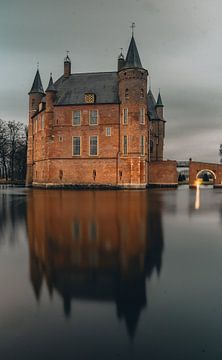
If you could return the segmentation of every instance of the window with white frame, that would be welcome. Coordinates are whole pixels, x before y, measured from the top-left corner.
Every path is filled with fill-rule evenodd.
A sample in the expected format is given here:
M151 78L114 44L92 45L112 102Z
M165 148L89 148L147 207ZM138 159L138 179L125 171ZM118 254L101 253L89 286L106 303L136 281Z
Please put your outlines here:
M90 136L90 156L94 156L98 155L98 136Z
M72 112L72 122L73 126L77 126L81 125L81 112L80 110L76 110Z
M145 108L140 108L140 124L145 124Z
M97 125L98 123L98 111L96 110L90 110L89 113L89 124L92 125Z
M141 148L141 156L144 156L145 154L145 136L143 135L141 135L141 144L140 142Z
M106 130L106 136L111 136L111 127L107 127Z
M128 151L128 140L127 135L124 135L123 138L123 154L126 155L127 155Z
M81 138L79 136L75 136L74 138L73 136L73 156L80 156L81 150Z
M128 108L124 108L123 111L123 124L127 124L128 122Z

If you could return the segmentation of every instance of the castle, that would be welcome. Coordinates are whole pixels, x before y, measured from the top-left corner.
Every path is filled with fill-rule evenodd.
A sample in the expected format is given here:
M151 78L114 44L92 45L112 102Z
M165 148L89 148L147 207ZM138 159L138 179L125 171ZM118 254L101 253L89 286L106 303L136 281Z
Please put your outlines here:
M148 92L148 71L142 67L133 32L126 58L121 51L118 59L118 69L113 72L77 73L71 74L71 61L68 53L64 60L64 74L54 83L51 75L47 89L44 92L38 68L36 73L32 87L29 93L29 116L27 162L27 173L26 182L27 186L55 187L93 187L144 188L153 183L161 183L161 173L165 178L164 182L177 183L176 167L174 163L163 161L163 151L165 131L164 108L160 93L156 102L150 88Z

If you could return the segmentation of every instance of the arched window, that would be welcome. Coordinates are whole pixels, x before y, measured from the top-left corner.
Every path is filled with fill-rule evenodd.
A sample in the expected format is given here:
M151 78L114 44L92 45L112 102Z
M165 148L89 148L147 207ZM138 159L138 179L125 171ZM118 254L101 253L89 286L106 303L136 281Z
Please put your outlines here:
M153 140L150 140L150 153L153 153L153 146L154 148Z
M128 88L126 89L125 90L125 99L128 99L129 97L129 92Z
M144 90L145 89L141 88L140 93L140 97L143 98L144 98Z

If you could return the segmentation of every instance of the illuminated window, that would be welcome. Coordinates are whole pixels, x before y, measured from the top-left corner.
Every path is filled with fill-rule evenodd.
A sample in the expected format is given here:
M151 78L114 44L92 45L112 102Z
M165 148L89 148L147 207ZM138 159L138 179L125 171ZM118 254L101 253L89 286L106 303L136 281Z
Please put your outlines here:
M127 155L128 151L128 140L126 135L124 135L123 138L123 154L126 155Z
M86 93L85 96L85 102L88 103L95 103L95 94L91 93Z
M128 110L129 109L125 108L123 110L123 123L124 125L128 123Z
M81 124L81 111L79 110L75 110L77 111L73 111L72 114L72 122L73 126L77 126Z
M111 129L112 128L108 127L106 129L106 136L111 136Z
M80 156L81 146L81 141L80 137L76 137L78 136L74 137L73 138L73 156Z
M89 124L92 125L97 125L98 123L98 111L96 110L90 110L89 113Z
M143 134L141 137L141 156L144 156L145 154L145 137Z
M145 109L144 108L140 108L140 124L145 124Z
M94 156L98 155L98 137L96 136L90 136L90 156Z

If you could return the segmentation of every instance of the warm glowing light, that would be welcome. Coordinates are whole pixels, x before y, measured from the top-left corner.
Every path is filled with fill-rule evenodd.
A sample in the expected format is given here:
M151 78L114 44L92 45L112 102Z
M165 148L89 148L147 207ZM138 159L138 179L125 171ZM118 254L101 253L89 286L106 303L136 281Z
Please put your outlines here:
M202 182L202 179L197 179L195 182L196 187L196 191L195 206L195 210L198 210L200 207L200 186Z
M198 187L202 184L203 180L201 179L197 179L195 182L195 186Z

